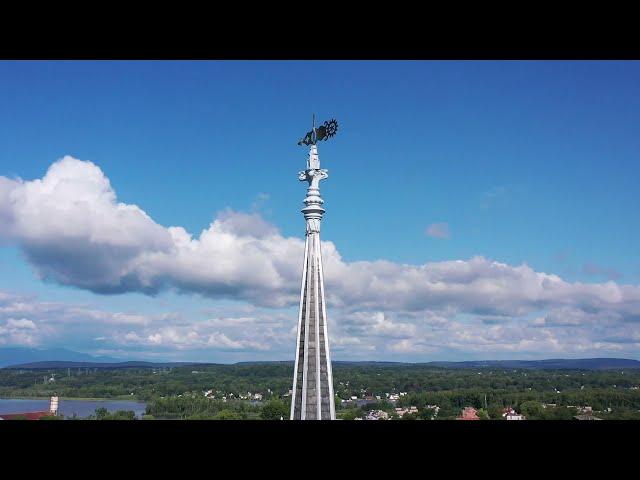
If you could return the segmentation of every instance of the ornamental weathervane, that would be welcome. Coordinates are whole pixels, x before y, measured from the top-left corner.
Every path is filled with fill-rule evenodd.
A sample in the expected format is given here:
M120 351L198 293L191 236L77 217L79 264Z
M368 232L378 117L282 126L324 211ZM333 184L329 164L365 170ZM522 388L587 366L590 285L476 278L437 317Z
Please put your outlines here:
M324 124L316 128L315 125L315 114L313 117L312 130L307 133L304 138L299 141L297 145L316 145L317 141L325 141L336 134L338 127L338 122L334 119L324 122Z
M328 170L320 168L320 162L316 142L334 136L337 130L337 121L333 119L316 128L314 115L312 130L297 144L309 146L309 153L306 170L299 171L298 180L308 183L307 193L303 202L305 206L302 210L306 225L305 253L302 274L301 288L290 418L294 420L335 420L334 394L324 289L323 267L320 238L320 224L325 211L323 207L324 201L320 195L319 182L328 177Z

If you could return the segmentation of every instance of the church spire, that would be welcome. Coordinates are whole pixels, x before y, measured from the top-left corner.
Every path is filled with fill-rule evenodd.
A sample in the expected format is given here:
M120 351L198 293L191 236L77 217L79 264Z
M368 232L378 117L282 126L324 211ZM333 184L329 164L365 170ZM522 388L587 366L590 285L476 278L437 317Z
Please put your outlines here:
M334 125L326 121L324 126L314 129L300 142L310 146L306 170L299 172L299 180L308 182L308 188L302 211L306 222L306 232L305 253L302 276L297 335L297 340L291 408L291 420L335 420L335 411L332 374L326 314L320 235L320 225L324 212L323 201L320 195L319 182L328 177L327 169L321 169L316 142L321 135L325 139L334 135L338 124L333 120ZM336 127L327 135L327 125Z

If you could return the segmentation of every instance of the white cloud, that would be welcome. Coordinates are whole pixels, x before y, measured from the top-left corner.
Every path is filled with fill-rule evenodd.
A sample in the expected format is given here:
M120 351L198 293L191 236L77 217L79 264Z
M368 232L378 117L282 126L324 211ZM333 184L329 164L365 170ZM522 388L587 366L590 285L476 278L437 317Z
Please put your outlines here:
M163 227L152 220L140 207L118 202L108 179L95 164L67 157L53 164L43 178L30 181L0 177L0 237L19 246L40 277L99 293L139 292L152 295L166 289L199 294L208 298L228 298L245 302L230 313L189 320L176 313L149 315L136 312L106 312L84 305L65 305L0 294L0 342L19 341L39 342L60 337L62 324L70 324L116 349L134 345L152 348L262 350L288 358L295 329L301 265L304 245L302 238L286 237L256 213L222 212L196 238L180 226ZM619 349L619 338L636 339L640 322L640 286L614 283L570 283L553 274L536 271L525 264L513 266L481 257L416 265L383 261L344 262L332 241L322 244L332 340L340 352L368 355L373 351L392 354L430 354L435 351L470 352L511 352L608 351ZM444 223L430 233L450 235ZM9 325L8 318L24 323ZM25 327L31 321L36 328Z
M10 318L12 319L8 319L6 325L8 328L23 329L35 330L36 326L33 321L26 319L14 319Z
M0 345L4 345L35 346L37 343L37 332L38 328L34 322L28 319L22 318L18 319L8 318L4 324L5 325L0 324Z
M427 236L431 237L444 239L445 238L450 238L450 229L448 223L433 223L428 226L425 232Z

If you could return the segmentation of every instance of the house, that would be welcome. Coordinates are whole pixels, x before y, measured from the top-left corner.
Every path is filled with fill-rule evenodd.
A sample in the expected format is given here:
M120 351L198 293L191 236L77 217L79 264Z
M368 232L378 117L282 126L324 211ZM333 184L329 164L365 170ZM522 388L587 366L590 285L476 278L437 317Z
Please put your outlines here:
M504 409L502 415L505 420L524 420L527 418L523 415L517 413L513 408L509 407L508 407Z
M52 415L47 411L38 411L34 412L19 413L7 414L0 414L0 420L11 420L18 419L35 420L39 420L43 417Z
M388 420L389 416L387 412L380 410L372 410L365 416L365 420Z
M413 406L409 407L411 408L401 408L399 407L395 408L395 411L398 416L402 418L405 414L409 413L410 414L415 414L419 413L417 407Z
M462 411L460 416L455 419L458 420L480 420L480 419L477 415L477 411L475 408L471 407L465 407Z
M525 416L521 414L514 413L512 414L507 414L505 417L506 420L526 420L526 418Z

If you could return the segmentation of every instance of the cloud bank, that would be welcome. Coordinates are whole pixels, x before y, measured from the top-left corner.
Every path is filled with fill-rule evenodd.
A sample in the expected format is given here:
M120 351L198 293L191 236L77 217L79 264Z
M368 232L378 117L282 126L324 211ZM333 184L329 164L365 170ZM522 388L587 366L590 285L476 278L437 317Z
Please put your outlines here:
M109 180L97 165L67 156L53 164L42 178L28 181L0 176L0 238L19 247L40 278L102 294L137 292L153 295L168 289L214 299L225 298L247 302L266 318L276 310L297 306L304 239L285 236L258 215L224 210L196 237L179 226L160 226L138 206L119 202ZM345 262L332 242L322 242L329 305L335 318L336 346L352 352L383 348L398 354L431 354L439 348L486 351L556 352L603 348L613 352L624 343L615 339L637 340L640 321L640 286L611 282L597 283L568 282L553 274L535 271L526 264L513 266L480 257L419 265L400 264L382 260ZM221 329L204 331L167 325L155 331L140 317L132 329L112 340L121 344L166 345L269 350L277 334L289 334L295 318L268 332L260 330L261 339L234 331L235 337ZM0 338L36 338L27 318L13 316L0 326ZM95 320L116 323L113 316ZM441 227L430 233L444 234ZM259 325L259 318L254 318L252 325Z

